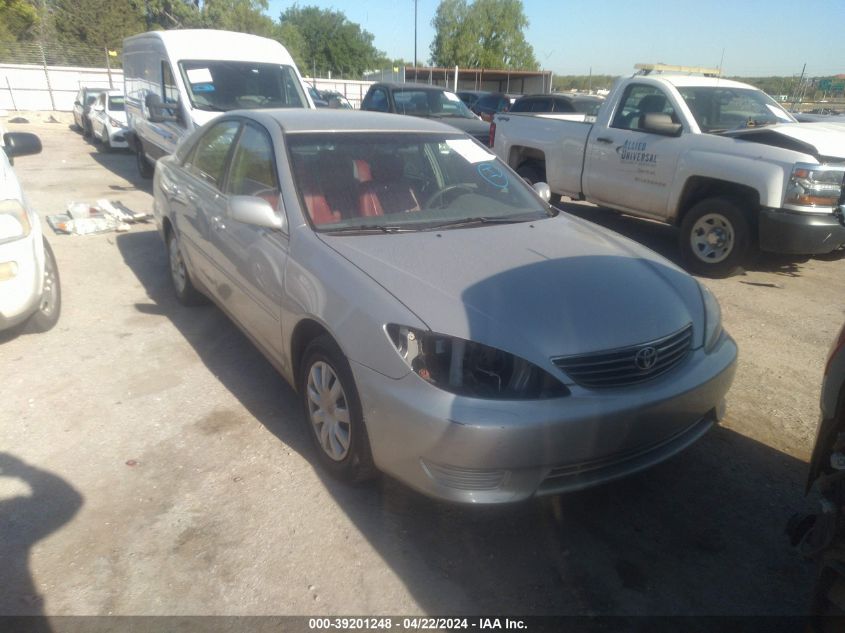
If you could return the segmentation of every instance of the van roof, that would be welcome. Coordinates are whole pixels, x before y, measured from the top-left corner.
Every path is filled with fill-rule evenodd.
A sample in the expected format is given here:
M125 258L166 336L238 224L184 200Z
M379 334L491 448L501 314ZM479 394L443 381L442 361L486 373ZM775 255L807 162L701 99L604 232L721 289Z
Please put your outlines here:
M126 38L124 42L124 51L135 42L152 39L160 40L164 45L173 61L212 59L217 60L265 62L294 65L293 59L281 43L271 39L249 34L221 30L205 29L178 29L163 31L151 31Z

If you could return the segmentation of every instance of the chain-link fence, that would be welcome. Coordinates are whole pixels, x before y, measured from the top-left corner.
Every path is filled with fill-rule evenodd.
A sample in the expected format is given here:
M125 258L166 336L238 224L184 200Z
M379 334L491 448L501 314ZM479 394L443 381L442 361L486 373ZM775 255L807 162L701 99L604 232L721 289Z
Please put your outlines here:
M68 44L52 41L50 42L17 42L0 44L0 63L9 64L34 64L51 66L105 68L121 68L121 60L119 51L109 51L105 48L79 44Z

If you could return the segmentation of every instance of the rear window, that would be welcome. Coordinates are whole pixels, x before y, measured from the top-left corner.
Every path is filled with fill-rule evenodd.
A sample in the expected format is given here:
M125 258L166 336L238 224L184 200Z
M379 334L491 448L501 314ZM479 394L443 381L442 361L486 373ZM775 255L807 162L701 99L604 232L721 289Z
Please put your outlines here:
M110 96L108 100L108 110L118 112L125 110L125 101L124 96Z

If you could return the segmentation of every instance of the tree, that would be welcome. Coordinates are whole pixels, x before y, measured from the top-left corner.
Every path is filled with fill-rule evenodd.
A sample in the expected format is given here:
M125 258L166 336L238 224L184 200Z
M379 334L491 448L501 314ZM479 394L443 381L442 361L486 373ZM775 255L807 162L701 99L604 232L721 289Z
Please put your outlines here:
M535 70L539 66L531 46L525 39L524 32L528 25L521 0L475 0L471 5L465 0L442 0L432 22L436 32L431 48L431 64L447 67L452 66Z
M53 9L53 23L60 40L68 44L80 44L89 48L102 50L119 48L124 37L145 31L144 14L139 4L132 0L56 0Z
M39 23L39 17L33 6L24 0L0 0L0 54L8 55L13 50L13 45L18 42L32 40Z
M305 7L294 5L280 15L281 32L286 32L289 39L293 32L292 27L299 35L296 45L302 47L298 61L304 73L310 70L328 71L359 76L365 71L376 69L387 57L373 46L373 35L355 23L349 21L342 12L319 8L315 6Z
M145 15L147 30L163 29L194 28L202 26L202 16L197 2L190 0L144 0Z
M205 0L202 10L202 22L205 27L253 34L268 37L276 35L278 27L274 21L264 13L268 8L268 0Z

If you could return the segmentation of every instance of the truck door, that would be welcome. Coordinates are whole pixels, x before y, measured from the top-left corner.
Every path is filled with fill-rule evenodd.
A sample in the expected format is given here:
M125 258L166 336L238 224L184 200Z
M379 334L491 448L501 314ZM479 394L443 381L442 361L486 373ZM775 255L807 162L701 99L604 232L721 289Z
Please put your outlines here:
M608 127L604 129L594 129L588 140L584 185L586 197L598 203L665 220L668 214L667 207L678 161L684 145L682 138L651 133L641 129L645 114L662 113L670 115L673 121L679 122L675 105L669 96L659 87L647 84L631 83L625 90Z
M180 120L170 120L158 122L153 122L146 119L144 126L145 130L141 136L145 152L150 159L157 160L163 156L171 154L175 151L177 143L185 133L186 128L180 117ZM160 61L161 85L156 87L156 91L160 90L161 99L165 105L179 105L179 92L170 63L166 60Z

